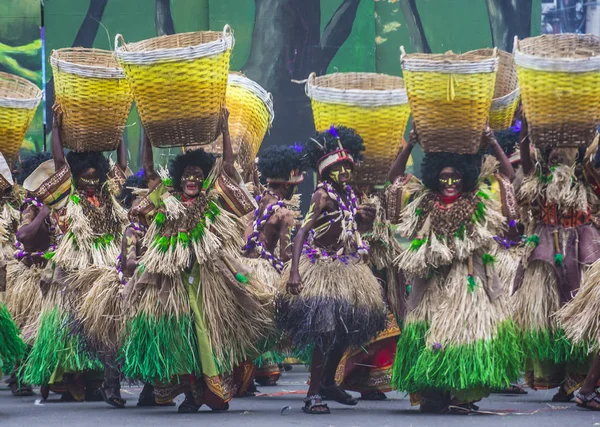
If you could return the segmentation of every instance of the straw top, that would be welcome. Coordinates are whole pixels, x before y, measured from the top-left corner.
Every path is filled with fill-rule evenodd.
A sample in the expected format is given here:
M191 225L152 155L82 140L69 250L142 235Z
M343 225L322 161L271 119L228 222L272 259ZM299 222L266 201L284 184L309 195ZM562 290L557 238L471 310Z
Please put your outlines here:
M587 72L600 70L600 37L593 35L565 34L549 34L536 37L527 38L520 40L515 35L514 51L516 64L523 67L544 71L573 72Z
M12 175L11 169L8 164L3 155L0 152L0 190L4 191L10 188L14 185L14 181Z
M182 33L157 37L137 42L125 44L122 35L118 34L115 39L115 51L120 61L127 64L144 65L161 62L187 60L220 54L224 51L232 48L234 44L234 37L229 25L225 25L223 32L205 31Z
M400 46L401 56L400 58L403 70L420 72L421 71L428 71L442 73L471 74L480 73L490 73L495 72L498 68L499 59L496 47L491 52L491 54L477 53L477 51L468 52L463 54L456 54L450 51L443 54L431 54L415 53L407 54L404 49L404 46Z
M271 126L274 119L273 96L268 92L257 83L240 73L236 73L230 72L228 76L228 85L235 86L244 87L258 97L265 105L268 111L269 115L269 127Z
M375 73L335 73L317 77L313 71L306 82L305 92L311 99L321 102L351 105L366 107L373 107L408 104L408 100L403 78Z
M28 80L12 74L0 72L0 107L29 109L33 109L37 107L43 95L42 91L33 83Z
M78 75L83 77L104 78L116 78L121 79L125 77L124 71L115 58L113 52L101 49L85 48L62 48L64 49L53 50L50 59L52 67L66 73Z

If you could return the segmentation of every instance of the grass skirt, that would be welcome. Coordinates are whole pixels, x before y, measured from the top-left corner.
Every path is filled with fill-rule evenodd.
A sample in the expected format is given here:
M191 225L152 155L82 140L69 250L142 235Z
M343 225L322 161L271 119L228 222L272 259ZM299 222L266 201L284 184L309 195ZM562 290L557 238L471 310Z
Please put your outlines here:
M300 351L314 345L319 346L324 352L335 342L341 341L347 345L361 345L368 342L385 328L386 310L380 286L368 265L362 261L351 259L344 263L338 260L322 259L312 262L303 254L299 264L299 272L303 282L303 289L300 295L291 295L284 291L278 298L277 305L278 324L290 337L294 346ZM282 286L285 288L290 272L288 267L282 278Z
M393 377L393 384L396 389L413 392L425 389L436 389L451 390L454 394L476 389L502 388L519 378L522 365L522 354L519 347L517 331L511 319L506 301L506 294L491 300L481 280L476 278L476 287L470 291L467 282L468 271L465 263L455 261L445 278L437 275L430 279L420 304L408 314L398 344Z
M534 261L527 266L522 284L511 300L514 305L514 318L520 333L521 344L526 357L536 361L551 361L557 364L567 362L584 363L588 361L589 346L588 342L580 341L574 346L566 336L564 332L553 315L560 309L560 299L558 291L558 284L552 266L540 261ZM590 283L586 279L581 283ZM585 286L580 292L586 292Z
M25 345L20 337L19 331L13 320L11 315L4 303L0 303L0 367L4 373L10 373L17 363L23 359L25 350Z
M32 344L35 338L35 334L37 330L37 323L42 307L42 296L40 288L40 282L44 269L43 267L34 266L28 267L23 262L13 261L8 264L7 271L6 304L15 322L21 331L21 335L27 343Z

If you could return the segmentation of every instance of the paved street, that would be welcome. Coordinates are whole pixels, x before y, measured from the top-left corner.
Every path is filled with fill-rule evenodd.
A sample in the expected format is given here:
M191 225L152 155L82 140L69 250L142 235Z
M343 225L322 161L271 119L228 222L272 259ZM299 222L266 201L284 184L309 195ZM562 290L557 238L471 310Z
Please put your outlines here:
M301 413L301 408L307 374L303 366L295 366L292 372L284 373L277 387L261 387L262 394L254 398L234 399L227 413L214 413L203 407L199 414L178 414L175 408L139 408L135 406L141 387L124 387L124 395L128 400L128 406L121 410L112 408L101 402L87 403L57 403L58 395L51 395L49 401L41 403L38 396L15 399L3 385L0 389L0 427L23 426L99 426L167 426L199 424L222 427L237 426L248 427L252 426L271 427L287 425L294 426L354 427L379 426L415 426L423 427L432 426L457 427L480 426L520 426L535 427L600 426L600 414L580 409L573 404L551 404L552 391L529 392L526 396L508 396L494 395L480 403L481 410L499 412L506 415L486 415L452 416L422 415L410 406L408 399L400 393L389 393L389 400L381 402L361 402L355 407L345 407L336 403L329 403L333 413L328 416L314 416ZM281 413L286 406L292 407L286 410Z

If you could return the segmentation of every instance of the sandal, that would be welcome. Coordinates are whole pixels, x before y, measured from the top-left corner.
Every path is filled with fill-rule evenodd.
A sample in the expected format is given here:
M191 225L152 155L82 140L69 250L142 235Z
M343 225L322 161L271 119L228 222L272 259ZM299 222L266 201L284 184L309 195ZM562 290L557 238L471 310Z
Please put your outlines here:
M553 396L552 401L552 402L556 402L567 403L573 400L574 396L574 393L568 394L561 387L557 393Z
M364 393L366 394L361 394L360 400L373 401L382 401L387 399L387 397L385 393L378 391L372 391L374 392Z
M354 406L358 404L358 400L354 398L348 393L341 389L338 385L334 384L330 386L326 386L322 384L320 386L320 393L324 400L332 400L345 405Z
M594 392L588 395L584 395L578 392L575 397L577 406L583 408L594 411L600 411L600 399L596 392ZM594 402L599 405L599 406L595 407L588 404Z
M107 404L116 408L125 408L126 401L122 398L119 395L118 397L112 388L110 397L107 396L106 390L103 386L99 390L101 395L103 399Z
M193 400L188 400L187 398L179 405L178 409L178 413L194 413L198 412L201 406L202 405L199 405L195 404Z
M316 394L316 395L309 396L304 399L305 405L301 408L304 413L316 415L326 414L330 414L330 410L327 404L323 403L323 399L320 395ZM314 410L317 408L322 408L325 410Z

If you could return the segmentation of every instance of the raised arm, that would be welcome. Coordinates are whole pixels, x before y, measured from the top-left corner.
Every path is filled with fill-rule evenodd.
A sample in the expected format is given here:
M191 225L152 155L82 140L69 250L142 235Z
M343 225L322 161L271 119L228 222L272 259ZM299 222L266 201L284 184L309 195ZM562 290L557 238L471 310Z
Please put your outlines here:
M530 139L529 135L528 126L525 116L523 116L521 131L519 136L520 142L520 148L521 162L524 174L527 175L534 170L534 165L533 161L531 157L530 144Z
M300 228L293 242L291 268L290 273L290 277L287 284L287 291L294 295L300 294L302 287L302 280L299 274L299 262L302 252L304 243L310 230L314 227L326 203L326 196L320 191L316 191L312 197L310 207Z
M161 181L159 176L156 172L154 168L154 164L152 147L149 139L146 132L144 131L143 143L142 152L142 164L144 169L144 173L147 184L150 191L155 188L159 185Z
M484 132L484 136L483 136L486 141L492 148L494 155L498 160L500 164L500 173L512 182L515 177L515 173L510 161L495 138L493 130L488 126Z
M236 176L236 172L234 164L234 159L233 150L231 142L228 123L229 115L229 111L224 107L222 111L221 121L220 126L220 130L222 135L223 151L223 168L226 174L232 177Z
M417 135L415 129L413 128L410 133L409 141L406 143L398 155L390 170L388 174L388 179L392 184L399 176L403 176L405 173L406 166L417 140Z
M127 169L128 164L127 157L127 147L125 143L123 138L122 137L117 149L117 164L123 173L125 173Z
M55 109L53 115L52 138L51 150L54 161L55 166L55 170L57 171L67 164L66 163L61 136L62 118L62 113L59 109Z

